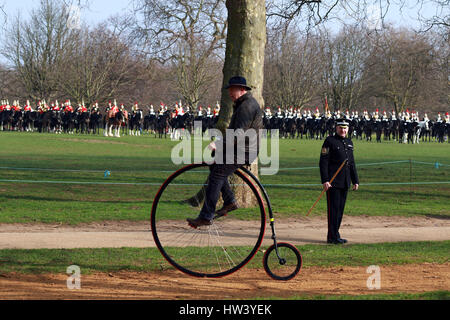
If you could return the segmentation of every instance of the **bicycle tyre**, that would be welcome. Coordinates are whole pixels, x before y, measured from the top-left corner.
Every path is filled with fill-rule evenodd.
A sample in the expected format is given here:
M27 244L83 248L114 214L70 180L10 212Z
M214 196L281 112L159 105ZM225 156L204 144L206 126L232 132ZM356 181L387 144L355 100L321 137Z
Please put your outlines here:
M266 272L272 279L277 280L281 280L285 281L290 280L296 276L300 270L302 266L302 257L300 253L296 247L288 243L278 243L277 246L280 257L285 260L284 264L281 263L277 255L275 248L275 244L271 245L266 251L263 258L263 265Z
M192 216L183 214L183 208L192 213L196 212L192 206L179 208L177 213L171 214L170 203L180 206L180 199L171 199L181 194L191 192L200 186L195 185L187 191L182 189L190 184L183 183L189 180L187 173L198 174L197 181L202 181L210 173L203 170L209 167L206 163L185 166L169 176L161 186L154 198L151 214L151 231L156 245L163 256L171 265L180 271L192 276L213 278L226 276L240 269L248 263L258 251L264 237L266 218L264 203L258 190L249 178L238 169L235 173L240 183L244 183L248 189L252 192L257 204L254 208L232 211L228 216L214 220L212 225L194 229L189 226L185 219ZM240 223L248 225L251 230L250 234L239 234L239 227ZM250 240L249 245L235 244L239 239ZM249 216L250 221L242 220L236 220L241 214ZM236 236L238 240L231 239Z

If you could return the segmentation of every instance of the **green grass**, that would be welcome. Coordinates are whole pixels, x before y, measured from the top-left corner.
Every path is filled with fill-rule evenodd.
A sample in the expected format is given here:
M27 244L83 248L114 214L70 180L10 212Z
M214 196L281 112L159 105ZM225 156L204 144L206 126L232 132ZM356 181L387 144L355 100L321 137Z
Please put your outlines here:
M95 272L133 271L142 272L159 271L173 268L164 259L156 248L103 248L99 249L40 249L26 250L10 249L0 250L0 273L18 272L23 273L65 273L68 266L73 265L78 265L84 275ZM310 245L298 246L303 258L303 267L353 266L388 265L432 263L444 264L449 262L448 249L450 244L450 240L439 242L418 242L371 244L355 244L343 246L321 245ZM245 268L262 268L262 253L258 252ZM200 252L196 258L202 254Z
M160 185L171 172L180 167L171 163L171 150L179 142L155 138L151 136L113 138L98 136L0 132L0 181L0 213L0 223L32 223L37 222L75 224L106 220L148 220L153 199ZM356 140L354 144L361 186L360 190L349 194L345 214L352 215L450 216L450 210L447 204L450 197L450 184L402 185L375 185L379 183L450 182L450 163L449 158L450 144L429 142L418 145L406 145L395 142L376 143ZM276 217L304 216L317 198L321 190L318 163L322 141L300 140L280 140L280 171L275 175L259 177L268 190ZM310 215L326 215L326 201L321 200ZM65 182L56 183L5 182L5 180ZM5 169L5 167L51 169L58 169L64 171L44 170ZM411 166L409 162L369 165L375 163L406 160L413 159ZM447 164L437 169L433 166L436 162ZM112 174L104 178L105 169ZM295 184L298 186L279 186Z
M418 293L406 294L408 293L385 294L380 294L354 295L308 295L294 296L286 298L272 297L267 298L267 297L261 298L264 300L450 300L450 291L431 291L433 292ZM256 300L259 298L255 298Z

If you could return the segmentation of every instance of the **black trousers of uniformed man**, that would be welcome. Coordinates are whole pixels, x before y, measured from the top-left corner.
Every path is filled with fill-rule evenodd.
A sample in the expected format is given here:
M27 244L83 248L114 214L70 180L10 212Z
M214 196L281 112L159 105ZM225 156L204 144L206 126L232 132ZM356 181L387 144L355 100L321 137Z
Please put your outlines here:
M333 241L341 238L339 232L345 206L348 190L347 188L341 188L331 187L327 192L328 221L328 228L327 241Z

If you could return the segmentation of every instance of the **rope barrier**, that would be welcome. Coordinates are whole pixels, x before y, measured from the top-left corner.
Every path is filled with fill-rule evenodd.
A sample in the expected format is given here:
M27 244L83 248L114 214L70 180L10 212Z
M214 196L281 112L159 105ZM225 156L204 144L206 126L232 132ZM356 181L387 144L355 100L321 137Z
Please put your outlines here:
M68 184L91 185L131 185L154 186L159 186L163 183L149 183L127 182L94 182L72 181L62 181L40 180L20 180L0 179L0 182L19 183L29 183L52 184ZM373 186L396 185L420 185L443 184L450 184L450 181L436 181L432 182L392 182L372 183L368 183L360 184L360 186ZM264 187L285 187L322 186L322 184L263 184ZM170 185L183 186L203 186L206 184L184 184L176 183Z
M64 169L42 168L6 167L0 167L0 169L7 170L39 171L68 172L83 172L100 173L104 173L105 170L99 170L77 169ZM358 167L370 166L392 164L405 163L422 164L435 166L443 166L450 167L450 165L437 162L433 163L413 160L400 160L396 161L389 161L383 162L365 163L355 165ZM174 169L170 170L142 170L138 171L122 170L106 170L111 172L151 172L168 173L172 173L176 170ZM279 168L278 171L304 170L315 169L319 169L319 166L307 166L309 167L286 168ZM262 168L269 168L267 167L259 167Z
M128 182L98 181L65 181L43 180L26 180L4 179L0 179L0 182L9 183L30 183L53 184L67 184L90 185L130 185L153 186L160 186L162 183L150 183ZM108 178L111 174L111 170L99 170L77 169L64 169L38 168L0 167L0 169L7 170L39 171L56 172L79 172L102 173L104 178ZM391 161L367 163L357 164L358 167L393 164L405 163L427 165L432 165L437 169L441 166L450 167L450 165L437 162L433 163L413 160L400 160L396 161ZM450 184L450 181L416 182L408 181L410 182L390 182L370 183L360 184L360 186L377 186L400 185L420 185L443 184ZM310 184L262 184L266 187L311 187L322 186L321 184L314 183ZM281 171L300 170L319 169L319 167L284 168L277 169ZM138 171L141 172L173 173L176 170L158 170ZM203 186L203 184L175 184L181 186ZM135 172L137 171L127 171L116 170L112 172Z

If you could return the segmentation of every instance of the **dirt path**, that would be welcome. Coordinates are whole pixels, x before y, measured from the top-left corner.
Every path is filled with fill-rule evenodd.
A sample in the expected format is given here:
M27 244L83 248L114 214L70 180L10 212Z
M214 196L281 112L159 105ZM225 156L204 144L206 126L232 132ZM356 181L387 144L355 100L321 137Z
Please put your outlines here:
M271 280L262 269L257 270L243 269L228 277L217 279L198 279L187 276L177 271L166 271L159 273L139 273L133 272L103 273L88 275L81 275L80 289L71 290L67 288L67 275L63 274L29 275L9 274L0 276L0 296L4 299L156 299L174 300L183 299L207 300L226 299L226 300L280 297L284 298L303 295L350 295L406 293L417 293L441 290L450 290L450 264L424 264L420 265L388 266L380 266L380 289L368 289L367 281L371 274L367 273L367 267L340 267L322 268L316 267L304 268L296 278L287 282Z
M6 224L0 225L0 249L69 248L131 247L153 247L154 243L148 222L125 222L110 222L87 224L74 227L65 225L32 224L28 225L18 224ZM417 217L408 218L402 217L357 217L345 216L341 228L341 235L353 243L399 242L404 241L434 241L450 240L450 220L445 217L441 218ZM312 243L323 244L327 233L327 225L326 218L316 217L312 218L284 219L275 221L277 236L280 241L287 241L299 245ZM245 234L245 222L237 222L243 234ZM271 243L270 235L266 234L265 243Z
M370 290L367 286L367 281L371 274L367 273L367 267L313 267L303 268L297 277L287 282L271 280L262 269L254 270L244 268L230 276L219 279L199 279L190 277L173 270L149 273L124 272L81 275L81 289L71 291L67 287L68 274L2 274L0 268L0 299L166 299L170 300L187 299L203 300L208 299L244 299L280 297L289 297L297 295L320 295L345 294L354 295L390 293L416 293L450 289L450 264L425 264L415 265L380 266L380 290ZM0 249L9 248L71 248L94 247L148 247L154 245L148 223L136 222L104 222L73 227L62 225L26 225L20 224L0 225ZM412 218L398 217L355 217L345 216L340 234L348 239L350 243L365 243L434 240L450 240L450 220L446 217L439 218L417 217ZM314 243L324 244L326 232L326 219L317 217L276 221L276 230L279 239L297 244ZM266 233L266 241L272 241Z

